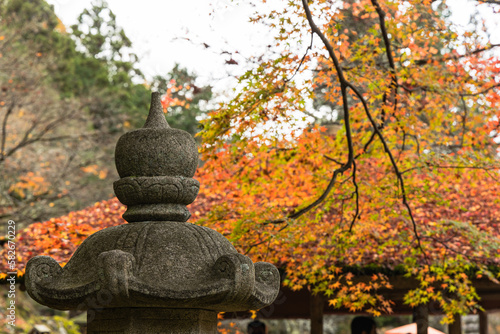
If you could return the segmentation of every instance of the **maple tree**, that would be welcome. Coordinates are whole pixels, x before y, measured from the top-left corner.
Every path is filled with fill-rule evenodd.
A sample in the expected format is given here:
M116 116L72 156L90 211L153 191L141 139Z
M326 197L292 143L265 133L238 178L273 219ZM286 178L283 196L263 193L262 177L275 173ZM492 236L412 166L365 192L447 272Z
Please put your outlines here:
M253 256L286 267L286 284L295 289L306 287L327 295L331 305L357 311L366 310L376 315L391 311L391 303L375 291L389 284L381 269L370 283L356 283L356 274L368 266L393 269L418 279L420 286L407 294L406 301L411 307L437 300L451 322L453 314L472 311L478 307L478 298L470 278L486 276L496 282L496 273L489 265L498 265L498 234L489 232L496 228L498 204L494 199L498 190L498 122L500 75L499 58L480 21L479 25L462 33L447 17L446 1L304 1L287 1L287 6L256 13L251 20L265 23L275 31L275 53L259 57L259 64L238 78L240 89L234 99L222 105L203 122L203 159L202 184L210 184L207 195L224 197L203 223L228 231L231 240ZM321 120L322 106L329 106L332 119L341 126L332 133L310 122L309 114ZM493 203L491 208L477 215L473 212L485 201ZM312 109L311 99L318 110Z

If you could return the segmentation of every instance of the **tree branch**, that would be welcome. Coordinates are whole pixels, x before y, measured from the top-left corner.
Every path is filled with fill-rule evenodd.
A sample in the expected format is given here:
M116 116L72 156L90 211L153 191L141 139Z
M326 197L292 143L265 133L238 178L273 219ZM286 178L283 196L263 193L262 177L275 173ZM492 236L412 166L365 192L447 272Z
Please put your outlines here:
M311 50L313 45L313 41L314 33L311 33L311 38L310 45L307 47L306 51L301 60L293 75L289 78L285 80L284 79L285 84L289 82L293 79L300 69L309 51L310 50Z
M339 174L341 174L351 168L354 158L354 153L352 137L350 124L348 103L347 92L347 88L349 84L345 78L338 59L334 52L333 48L326 37L316 25L313 19L308 5L307 0L302 0L302 2L312 33L318 35L327 49L331 60L333 61L341 88L344 113L344 123L346 134L348 149L348 159L346 163L334 170L332 176L328 185L319 198L304 208L288 216L286 220L295 219L310 211L312 209L324 201L333 187Z
M446 61L451 60L455 60L463 58L472 55L486 51L487 51L500 46L500 44L491 44L491 45L471 51L468 52L462 55L454 55L443 57L433 58L423 59L419 59L414 61L414 64L418 65L422 65L427 64L433 61L445 62Z
M392 53L392 48L391 43L389 39L387 30L385 24L385 13L380 6L377 0L370 0L375 8L377 13L379 17L380 27L385 46L386 46L386 53L389 63L391 70L391 78L392 82L391 85L393 89L394 99L394 105L395 103L394 110L397 106L397 86L398 88L396 71L394 59Z
M337 160L326 155L323 156L326 158L326 159L331 161L334 162L339 165L343 165L343 163Z
M394 103L393 110L393 116L397 119L395 113L397 109L398 99L397 101L398 91L398 86L395 63L392 53L392 47L385 24L385 13L380 6L377 0L371 0L373 6L374 6L379 17L379 23L381 31L385 46L386 54L389 64L390 68L391 82L391 86L393 93L393 99ZM363 151L356 156L355 159L366 152L371 144L374 140L376 136L376 132L372 132L372 133L369 139L365 144L363 148ZM388 103L386 94L384 94L383 99L383 103L387 105ZM383 119L382 124L378 127L380 131L383 129L385 121Z
M0 161L4 161L6 156L5 152L6 138L6 130L8 119L13 110L15 106L16 105L12 102L7 110L2 123L2 134L0 150Z
M419 169L428 169L432 168L445 169L480 169L486 171L491 171L500 170L500 166L492 166L494 167L488 166L464 166L442 165L437 165L428 163L425 165L409 168L401 172L401 174L404 174L411 171Z
M347 88L349 84L345 78L339 61L335 54L332 46L326 37L316 25L313 19L308 5L306 0L301 0L306 14L306 17L311 28L312 34L318 35L327 49L330 58L334 64L339 82L341 87L343 105L344 117L344 124L346 132L348 151L348 160L338 168L334 170L329 183L323 192L315 201L303 208L289 215L285 218L271 221L265 224L279 224L286 223L290 220L296 219L305 214L325 200L332 189L338 176L351 168L354 158L354 151L350 124L347 92Z
M405 206L412 223L414 232L418 247L425 256L425 253L422 247L419 234L417 230L417 226L410 206L407 200L405 183L401 173L386 141L378 127L370 112L366 101L358 89L345 79L341 68L330 43L314 23L306 0L302 0L303 5L306 12L307 18L311 27L312 31L319 35L328 51L330 57L334 63L342 89L345 115L348 121L348 113L346 93L346 87L349 87L359 98L364 108L366 114L372 126L374 131L381 141L385 151L390 160L398 180L401 191L403 205ZM350 138L350 128L349 123L346 123L346 133L349 135L348 140L350 151L348 162L349 166L353 164L352 145L352 138ZM322 196L325 195L326 191Z
M500 83L498 84L496 84L484 89L484 90L474 93L460 93L460 96L464 97L467 96L475 96L484 94L493 89L496 88L500 87Z
M356 200L355 209L355 213L350 225L349 232L352 232L352 229L360 213L359 210L359 190L358 185L356 179L356 162L357 161L353 160L353 171L352 176L353 182L354 188L355 186L354 195Z
M493 4L500 5L500 0L476 0L480 3L484 3Z
M463 96L461 96L460 99L461 99L464 110L464 114L462 117L462 133L460 146L463 148L464 144L466 129L467 120L468 114L468 109L465 100Z

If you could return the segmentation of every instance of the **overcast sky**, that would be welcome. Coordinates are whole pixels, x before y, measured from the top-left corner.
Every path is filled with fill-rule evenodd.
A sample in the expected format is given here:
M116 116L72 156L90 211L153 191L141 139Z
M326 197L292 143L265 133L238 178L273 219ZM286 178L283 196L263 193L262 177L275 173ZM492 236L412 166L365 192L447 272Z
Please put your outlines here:
M223 64L232 57L228 55L220 55L220 49L232 50L236 49L246 55L263 48L266 40L270 40L265 31L248 22L248 16L253 10L249 5L236 5L229 0L210 1L206 0L185 0L181 1L163 0L108 0L109 8L116 14L118 26L123 27L128 37L132 40L134 51L141 59L140 68L149 77L158 74L166 74L173 67L176 62L204 77L216 78L224 76ZM90 8L92 0L46 0L53 5L56 13L66 26L76 23L77 18L84 8ZM210 48L203 47L202 43L206 43ZM191 41L185 40L188 35Z
M248 22L248 16L255 10L245 1L215 0L108 0L109 7L116 14L118 26L123 27L128 37L132 40L135 52L141 59L140 68L149 77L156 74L165 75L176 62L206 78L224 77L225 71L222 65L231 57L227 55L220 55L218 51L222 49L231 50L239 50L243 55L260 54L270 41L270 37L266 30ZM55 7L56 13L66 26L73 24L84 8L90 8L92 0L46 0ZM454 20L458 22L466 22L473 9L467 5L468 0L453 0L448 2L453 5ZM500 28L492 27L494 35L498 36L496 42L500 42ZM282 0L268 0L268 4L279 4ZM206 43L212 47L205 49L201 43ZM189 35L191 42L184 40ZM500 14L496 14L494 18L500 18Z

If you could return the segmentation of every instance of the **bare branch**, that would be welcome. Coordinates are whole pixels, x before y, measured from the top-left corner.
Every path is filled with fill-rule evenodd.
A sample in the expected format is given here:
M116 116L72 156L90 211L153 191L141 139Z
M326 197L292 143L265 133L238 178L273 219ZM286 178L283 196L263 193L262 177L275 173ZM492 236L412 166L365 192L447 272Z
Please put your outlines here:
M53 141L59 138L63 139L71 136L62 136L50 138L47 140L43 137L51 130L61 124L64 119L68 117L69 113L62 116L53 120L47 124L45 126L36 136L30 139L34 130L35 130L38 122L34 120L31 126L25 133L21 141L11 148L8 151L4 156L5 157L11 156L17 151L22 148L36 142L47 141Z
M356 179L356 162L357 161L353 160L353 170L352 174L353 184L355 188L354 192L355 200L356 198L355 207L355 213L350 225L349 232L352 232L352 229L356 221L359 216L359 190L358 185Z
M500 44L491 44L491 45L471 51L464 53L466 54L460 55L454 55L443 57L439 57L424 59L419 59L414 61L414 64L418 65L422 65L430 63L434 61L443 62L450 60L455 60L463 58L469 56L487 51L500 46Z
M392 81L391 85L393 89L394 99L394 109L396 109L397 103L397 90L398 86L395 65L394 59L392 53L392 48L391 43L389 39L387 30L385 24L385 13L380 6L377 0L370 0L375 8L377 13L379 17L380 27L385 46L387 56L391 70L391 77Z
M461 99L464 110L464 114L462 117L462 128L461 145L460 143L461 149L464 145L464 142L465 138L466 128L468 113L468 108L466 104L465 100L463 96L461 96L460 99Z
M363 154L366 153L369 147L376 137L376 132L372 132L370 137L368 141L365 144L361 153L357 154L354 159L356 159Z
M414 170L423 169L429 169L433 168L442 169L478 169L486 171L496 171L500 170L500 166L465 166L455 165L457 166L451 165L439 165L427 163L427 164L406 169L400 173L404 174Z
M480 3L482 3L493 4L500 5L500 0L476 0Z
M343 165L343 163L337 160L326 155L323 156L326 158L326 159L331 161L334 162L339 165Z
M5 155L6 135L6 131L8 119L10 115L15 107L15 103L11 103L11 104L7 110L2 123L2 134L0 150L0 161L4 161L5 159Z
M294 73L291 77L285 80L285 84L289 82L293 79L300 69L309 51L310 50L311 50L313 45L313 41L314 33L311 33L311 39L310 44L307 49Z
M500 87L500 83L491 86L480 91L475 93L463 93L459 94L463 97L468 96L475 96L484 94L493 89Z

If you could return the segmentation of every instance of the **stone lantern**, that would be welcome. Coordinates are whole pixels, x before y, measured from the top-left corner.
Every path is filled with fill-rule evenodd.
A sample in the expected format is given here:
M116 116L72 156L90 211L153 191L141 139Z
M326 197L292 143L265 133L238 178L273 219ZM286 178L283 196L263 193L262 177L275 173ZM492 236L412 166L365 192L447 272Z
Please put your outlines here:
M170 128L164 116L159 93L153 93L150 112L143 128L127 133L120 138L116 147L115 160L120 179L113 184L118 199L128 207L123 217L128 223L99 231L86 239L63 269L52 257L36 256L28 262L26 272L26 285L28 293L38 302L55 309L88 311L88 333L216 333L217 312L240 311L262 308L272 303L278 294L280 283L279 271L271 264L262 262L254 263L247 257L237 252L230 242L214 230L186 222L191 215L185 206L194 201L199 189L199 182L193 179L198 161L197 144L187 132Z

